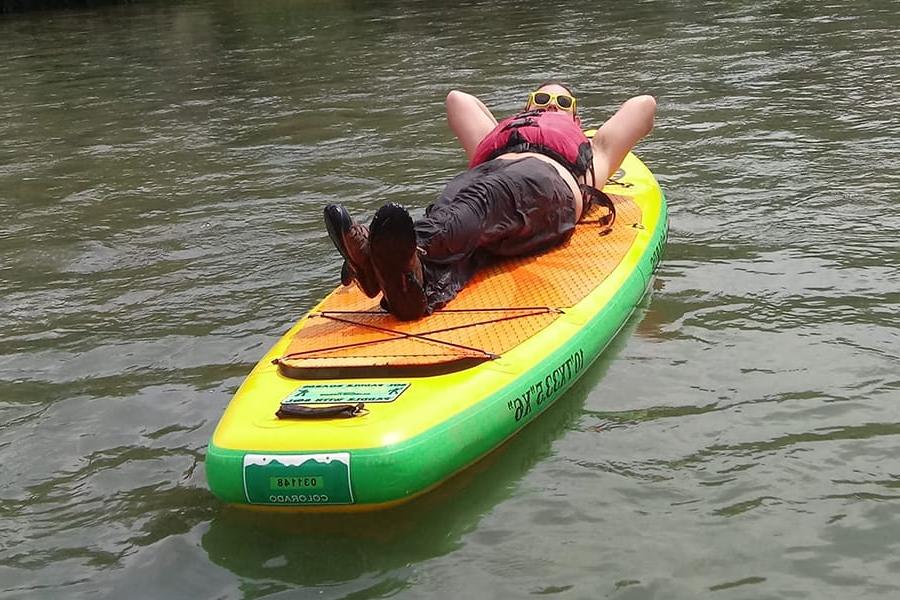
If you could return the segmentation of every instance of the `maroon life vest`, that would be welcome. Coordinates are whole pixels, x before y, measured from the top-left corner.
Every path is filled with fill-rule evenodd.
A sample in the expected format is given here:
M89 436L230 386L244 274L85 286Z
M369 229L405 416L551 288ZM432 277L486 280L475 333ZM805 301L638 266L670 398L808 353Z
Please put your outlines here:
M607 207L608 213L596 221L604 228L603 235L611 231L616 216L615 205L607 195L596 188L591 141L584 135L579 123L570 113L534 110L520 113L504 119L479 143L469 164L471 168L509 152L534 152L548 156L566 167L579 183L584 203L583 215L587 213L591 203ZM591 185L587 183L587 172L591 172Z
M479 143L469 164L470 168L509 152L533 152L543 154L559 162L568 168L577 179L583 178L592 166L592 154L590 141L583 133L579 124L570 113L537 110L523 112L504 119Z

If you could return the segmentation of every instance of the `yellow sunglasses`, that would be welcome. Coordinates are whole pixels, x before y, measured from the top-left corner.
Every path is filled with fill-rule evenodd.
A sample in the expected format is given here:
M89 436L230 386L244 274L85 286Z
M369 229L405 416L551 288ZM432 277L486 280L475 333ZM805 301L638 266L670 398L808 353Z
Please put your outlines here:
M571 111L574 115L576 104L576 99L572 96L568 94L554 94L546 92L538 91L529 93L528 104L538 107L545 107L553 103L562 110Z

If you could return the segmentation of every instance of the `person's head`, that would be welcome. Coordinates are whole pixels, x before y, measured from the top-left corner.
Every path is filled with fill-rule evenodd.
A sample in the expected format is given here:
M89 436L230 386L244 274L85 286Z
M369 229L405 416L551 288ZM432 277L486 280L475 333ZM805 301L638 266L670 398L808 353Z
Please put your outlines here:
M527 110L542 110L567 112L576 116L577 104L572 88L558 81L552 80L541 83L534 91L529 94L525 108Z

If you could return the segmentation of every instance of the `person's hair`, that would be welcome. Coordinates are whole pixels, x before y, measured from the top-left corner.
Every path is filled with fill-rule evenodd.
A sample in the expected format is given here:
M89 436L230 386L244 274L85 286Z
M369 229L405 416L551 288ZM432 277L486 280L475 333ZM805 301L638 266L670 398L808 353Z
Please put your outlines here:
M565 89L571 96L575 97L576 95L574 91L571 86L558 80L554 80L550 79L552 80L547 80L539 84L535 89L539 89L545 86L550 85L556 85L561 87Z

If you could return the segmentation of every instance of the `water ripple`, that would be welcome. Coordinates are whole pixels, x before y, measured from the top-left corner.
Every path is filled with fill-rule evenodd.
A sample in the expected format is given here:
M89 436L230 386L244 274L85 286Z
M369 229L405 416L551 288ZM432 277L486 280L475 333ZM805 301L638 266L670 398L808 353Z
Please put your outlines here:
M0 329L4 343L0 355L0 519L2 597L128 596L293 597L299 592L326 598L485 594L693 598L712 592L738 597L896 596L897 426L900 256L896 207L900 62L896 51L897 10L892 2L816 3L641 0L628 6L465 0L449 9L442 3L197 2L5 16L0 22L0 138ZM585 124L598 124L631 94L654 93L660 102L656 131L637 150L662 181L671 209L670 241L653 290L623 334L558 404L498 452L419 503L381 515L315 519L238 513L219 506L207 493L202 465L205 444L230 395L273 340L338 282L339 262L320 223L322 205L339 200L363 220L389 199L421 209L465 163L440 113L450 88L477 93L499 115L517 110L533 83L550 77L574 83Z

